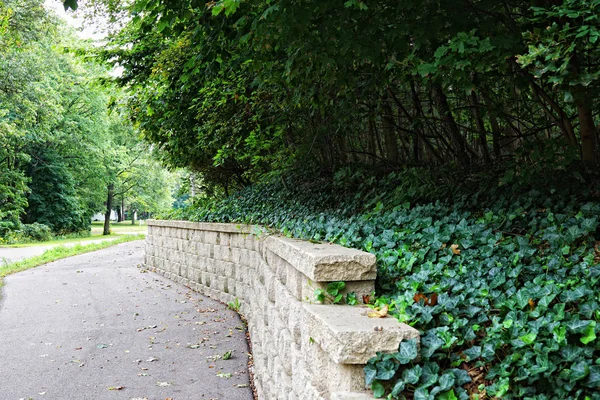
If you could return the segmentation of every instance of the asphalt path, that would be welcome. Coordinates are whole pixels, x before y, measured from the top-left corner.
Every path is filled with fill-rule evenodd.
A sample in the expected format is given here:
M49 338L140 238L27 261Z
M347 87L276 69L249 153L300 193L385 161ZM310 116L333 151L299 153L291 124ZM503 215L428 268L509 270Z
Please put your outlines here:
M247 368L248 352L244 326L237 314L223 305L153 273L142 272L137 266L142 262L144 246L142 241L135 241L51 263L7 277L0 296L0 400L67 400L71 399L184 400L252 400Z

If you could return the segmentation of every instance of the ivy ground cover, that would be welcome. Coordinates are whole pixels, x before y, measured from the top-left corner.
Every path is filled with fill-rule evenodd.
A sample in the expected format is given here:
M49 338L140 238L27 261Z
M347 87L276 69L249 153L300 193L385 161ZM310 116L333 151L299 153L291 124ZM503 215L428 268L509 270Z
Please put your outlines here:
M403 342L397 354L379 354L365 367L366 381L377 397L427 399L600 399L600 307L600 266L599 229L600 203L594 190L523 187L508 189L483 189L465 194L455 190L444 202L432 196L413 205L407 202L416 190L433 193L435 188L406 185L401 176L393 176L382 181L366 180L355 189L301 178L288 183L278 180L253 186L223 201L204 201L169 216L199 221L257 223L272 227L289 236L313 240L323 240L365 250L376 255L378 262L378 290L373 306L387 305L392 315L422 331L420 348L415 342ZM516 196L515 190L528 190Z

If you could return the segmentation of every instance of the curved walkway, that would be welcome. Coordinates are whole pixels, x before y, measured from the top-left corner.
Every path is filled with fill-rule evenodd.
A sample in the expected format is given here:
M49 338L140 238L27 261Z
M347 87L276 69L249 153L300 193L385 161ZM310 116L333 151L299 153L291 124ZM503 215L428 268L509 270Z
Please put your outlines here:
M151 273L143 273L136 266L142 262L144 243L137 241L58 261L7 277L0 300L0 400L35 399L88 399L185 400L206 399L249 400L253 399L247 371L248 351L243 324L237 315L222 304L200 295L183 286Z

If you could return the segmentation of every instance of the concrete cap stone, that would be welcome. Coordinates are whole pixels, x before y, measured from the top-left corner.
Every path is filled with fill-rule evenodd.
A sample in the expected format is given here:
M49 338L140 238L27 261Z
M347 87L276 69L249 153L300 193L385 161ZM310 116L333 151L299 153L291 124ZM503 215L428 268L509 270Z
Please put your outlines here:
M377 352L385 352L390 353L397 352L401 341L420 337L418 330L399 322L394 317L378 318L370 318L366 315L371 311L368 307L340 305L326 305L304 304L304 318L310 337L319 344L335 363L342 364L366 364L368 360L375 356Z
M269 236L265 241L266 247L285 260L310 279L316 282L375 280L377 274L376 267L376 259L375 255L358 250L327 243L321 243L317 244L301 240L278 236Z
M260 235L268 233L266 229L259 225L253 225L230 223L215 223L195 222L176 220L155 220L151 219L146 221L147 226L169 227L174 228L198 230L205 231L229 233L236 233Z
M372 393L362 392L335 392L331 394L331 400L375 400L375 397L373 397Z

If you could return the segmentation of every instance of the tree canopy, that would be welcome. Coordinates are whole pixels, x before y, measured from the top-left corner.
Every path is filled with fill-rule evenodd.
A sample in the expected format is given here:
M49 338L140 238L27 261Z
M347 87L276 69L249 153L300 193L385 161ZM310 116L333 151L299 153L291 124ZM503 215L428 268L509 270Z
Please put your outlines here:
M308 163L317 164L324 170L335 170L349 164L373 165L388 170L410 165L456 165L470 171L539 149L548 149L558 158L578 159L589 165L598 164L598 133L596 126L598 95L598 2L556 1L405 1L396 4L384 1L222 1L184 1L104 2L104 9L119 15L128 14L128 21L112 38L103 56L126 69L120 82L131 91L130 104L133 117L147 139L161 148L164 159L173 165L190 167L203 174L208 181L224 186L244 186L265 174Z

